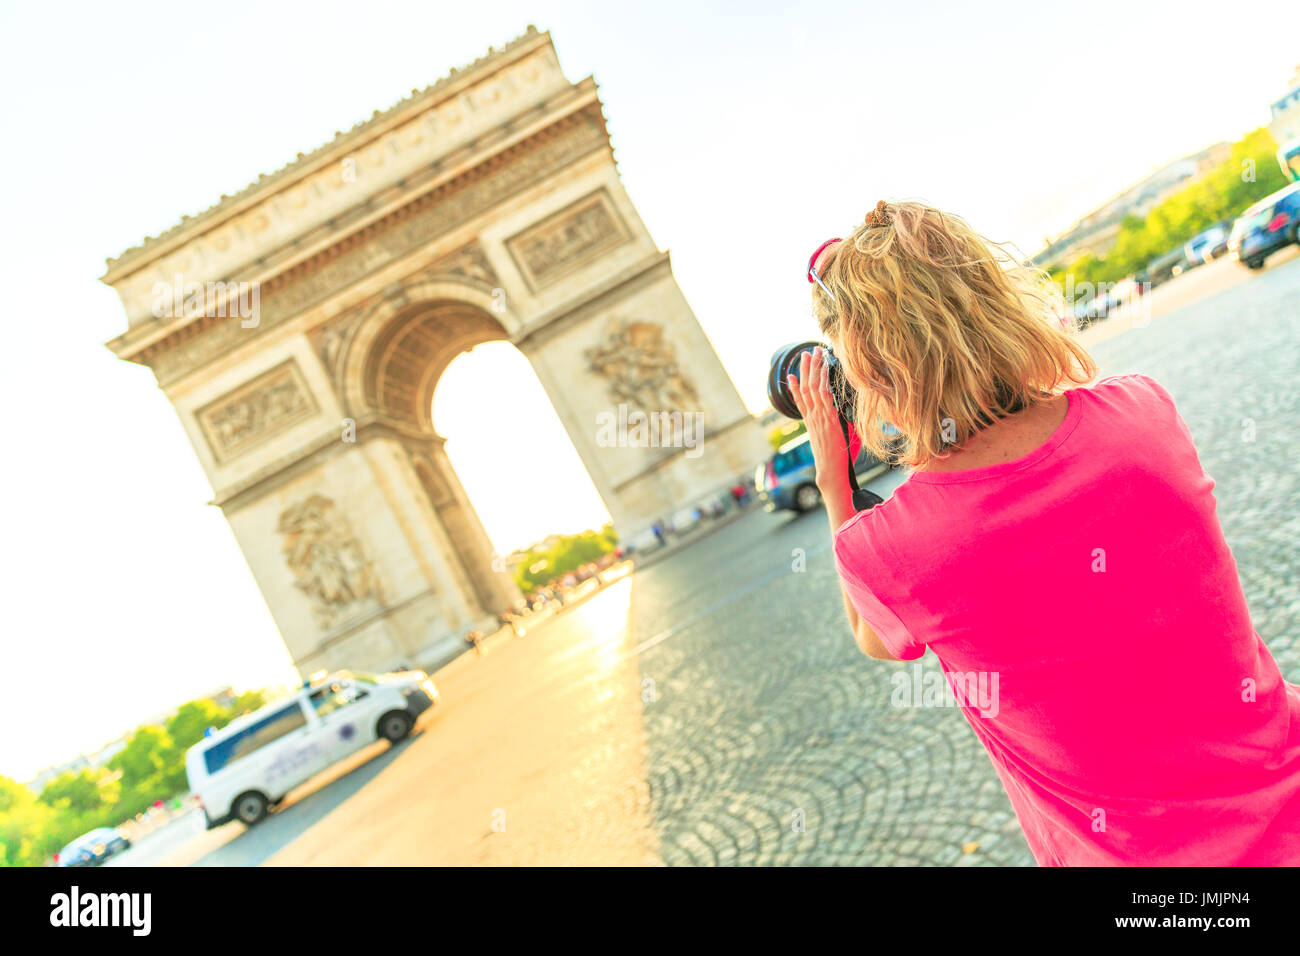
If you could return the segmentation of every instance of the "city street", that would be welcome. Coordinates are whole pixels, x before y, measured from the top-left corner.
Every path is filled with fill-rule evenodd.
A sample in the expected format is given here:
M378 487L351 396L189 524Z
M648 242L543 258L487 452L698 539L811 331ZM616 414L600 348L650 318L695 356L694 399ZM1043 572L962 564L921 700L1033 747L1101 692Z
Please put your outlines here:
M867 660L856 648L845 624L824 510L799 516L756 511L606 589L522 637L497 643L482 657L466 654L436 676L443 699L411 740L391 750L379 744L317 783L252 832L235 823L191 838L155 861L166 864L377 865L471 864L1029 865L1033 862L990 762L957 707L891 707L891 676L919 665ZM1084 333L1105 375L1143 371L1168 387L1197 441L1257 627L1289 680L1299 681L1300 564L1296 430L1300 423L1300 258L1290 249L1257 274L1227 260L1209 264L1155 291L1149 323L1129 328L1103 323ZM871 483L885 496L905 477L894 472ZM939 670L932 654L919 666Z

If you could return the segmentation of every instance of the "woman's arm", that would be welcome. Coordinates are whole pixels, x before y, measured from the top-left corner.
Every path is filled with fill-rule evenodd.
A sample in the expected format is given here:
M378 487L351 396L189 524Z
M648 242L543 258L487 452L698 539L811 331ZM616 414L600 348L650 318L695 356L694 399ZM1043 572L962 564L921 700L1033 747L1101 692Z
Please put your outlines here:
M832 538L843 524L855 513L852 504L852 493L845 475L840 475L837 480L828 475L826 483L819 475L818 482L827 510ZM841 581L842 598L850 626L859 649L866 655L874 659L897 660L874 631L859 615Z
M839 421L839 414L829 389L828 368L825 364L823 350L819 347L811 353L805 352L800 358L800 375L789 377L790 391L805 423L814 457L817 484L826 507L832 538L838 530L854 513L851 489L848 480L848 453ZM863 653L875 659L896 660L873 630L859 615L841 581L842 598L856 644Z

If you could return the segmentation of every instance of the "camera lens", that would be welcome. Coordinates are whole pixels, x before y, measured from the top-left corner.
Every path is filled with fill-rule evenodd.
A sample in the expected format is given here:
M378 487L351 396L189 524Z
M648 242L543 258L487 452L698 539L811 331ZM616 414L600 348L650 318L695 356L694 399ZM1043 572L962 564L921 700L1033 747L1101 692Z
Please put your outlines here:
M768 399L773 408L787 417L794 419L802 418L789 389L788 376L793 375L798 381L800 372L800 358L804 352L810 352L819 346L825 350L830 391L835 398L839 413L849 422L854 422L856 393L846 380L841 363L828 346L818 341L805 341L784 346L776 351L772 358L767 387Z

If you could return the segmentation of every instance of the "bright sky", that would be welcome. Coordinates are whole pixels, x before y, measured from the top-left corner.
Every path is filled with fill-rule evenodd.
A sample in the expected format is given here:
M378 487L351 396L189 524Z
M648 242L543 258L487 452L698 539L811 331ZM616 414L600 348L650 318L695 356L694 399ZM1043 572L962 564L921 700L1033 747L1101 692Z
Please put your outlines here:
M7 145L0 153L3 261L10 316L4 361L5 461L1 519L9 549L4 660L12 679L0 699L0 773L25 779L44 766L96 748L147 717L226 683L243 688L293 677L266 607L177 420L148 370L117 361L102 344L126 327L116 295L98 282L105 260L253 180L535 24L551 32L568 78L597 77L624 183L747 403L761 409L767 359L776 345L815 334L801 267L817 242L851 228L879 198L922 198L963 215L984 232L1034 253L1045 236L1163 163L1267 122L1267 103L1282 93L1297 61L1295 2L1255 2L1243 17L1215 5L1074 4L939 4L654 2L334 2L280 2L0 5ZM450 454L498 549L602 523L607 516L526 361L509 345L492 343L455 362L438 389L436 418ZM504 450L518 467L500 469Z

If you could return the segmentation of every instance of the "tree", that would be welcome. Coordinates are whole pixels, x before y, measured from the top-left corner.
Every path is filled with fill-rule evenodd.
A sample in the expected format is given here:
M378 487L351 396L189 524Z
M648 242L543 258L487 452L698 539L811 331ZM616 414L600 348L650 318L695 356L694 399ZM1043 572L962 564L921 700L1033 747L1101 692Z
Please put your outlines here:
M0 814L7 813L27 800L33 797L31 790L26 786L15 781L8 777L0 776Z
M35 795L25 786L9 778L0 777L0 866L31 866L45 864L62 845L54 826L57 816L53 809L37 800Z
M236 714L232 709L223 708L210 699L201 699L184 703L167 722L165 729L172 742L173 749L182 756L187 749L202 739L208 727L220 728L230 722Z
M163 726L148 725L139 728L131 736L125 748L110 760L109 767L122 772L122 787L129 791L137 790L154 778L161 776L170 759L175 753L173 741Z
M1066 275L1072 275L1075 287L1082 283L1114 283L1142 271L1152 259L1172 251L1210 226L1233 219L1256 201L1284 187L1287 181L1276 161L1277 144L1267 128L1259 128L1233 144L1229 157L1201 178L1174 193L1151 210L1145 218L1130 214L1122 221L1115 243L1104 256L1081 255L1065 267L1052 269L1051 277L1064 287Z
M618 538L612 524L606 524L600 531L588 530L576 535L561 536L547 549L530 549L515 570L516 585L526 594L588 563L597 561L618 547Z
M101 768L93 769L86 768L78 771L67 771L54 778L43 788L38 798L41 802L54 809L80 815L92 813L117 802L120 786L117 776Z
M157 801L172 799L188 789L184 761L185 751L202 737L207 726L222 727L237 716L262 706L267 699L262 691L249 691L240 695L227 709L206 698L182 705L164 726L151 725L138 728L107 767L62 773L48 784L37 797L27 787L0 776L0 866L43 865L73 838L98 827L116 825L138 814Z
M232 718L258 709L267 703L266 694L260 690L250 690L242 693L235 699L230 708Z

